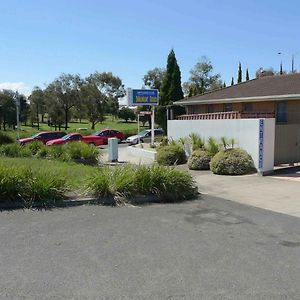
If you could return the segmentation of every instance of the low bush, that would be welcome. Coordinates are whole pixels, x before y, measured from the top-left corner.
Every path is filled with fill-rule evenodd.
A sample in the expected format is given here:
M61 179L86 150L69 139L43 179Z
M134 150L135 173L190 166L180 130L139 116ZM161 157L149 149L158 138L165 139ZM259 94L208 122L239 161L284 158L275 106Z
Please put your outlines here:
M98 150L95 146L80 142L71 142L73 143L68 143L62 146L62 148L63 156L67 157L71 160L85 159L86 160L96 160L99 154Z
M29 157L32 155L30 149L26 147L24 147L16 143L12 143L14 144L10 144L2 145L0 148L0 155L6 156L9 157Z
M110 167L103 168L95 175L89 178L87 186L87 191L95 196L99 198L106 197L121 198L129 200L134 196L140 195L151 196L155 195L161 201L173 202L195 198L197 193L197 189L193 180L190 174L172 168L156 165L150 167L144 166L133 166L129 166L112 168Z
M0 131L0 145L13 143L15 142L13 138L10 136Z
M24 147L29 149L32 155L36 155L39 150L46 147L42 142L38 141L33 141L33 142L26 144Z
M222 150L213 157L210 164L210 168L213 173L223 175L243 175L251 172L255 170L254 164L252 159L250 155L244 150L238 148L234 149Z
M0 201L5 202L7 201L23 203L27 207L37 204L43 206L51 206L62 200L67 189L66 183L65 179L60 177L58 173L53 173L48 170L36 170L33 172L29 167L17 168L0 165Z
M198 149L198 150L193 151L192 155L189 157L188 162L188 168L192 170L209 170L210 168L211 155L206 151Z
M159 147L157 151L157 155L156 159L158 164L168 166L177 164L177 165L186 163L187 160L185 152L182 146L178 145L180 144L173 143L166 146Z

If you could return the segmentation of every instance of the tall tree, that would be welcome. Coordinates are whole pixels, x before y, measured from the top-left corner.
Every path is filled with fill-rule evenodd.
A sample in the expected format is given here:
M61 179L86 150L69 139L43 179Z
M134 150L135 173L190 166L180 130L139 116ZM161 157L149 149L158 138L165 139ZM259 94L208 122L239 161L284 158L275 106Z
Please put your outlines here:
M143 82L145 85L146 86L152 89L156 89L160 90L164 74L165 74L166 70L162 68L157 68L157 67L155 68L150 70L145 74L143 78Z
M232 87L234 84L234 78L232 76L231 85Z
M226 86L226 82L224 80L223 87L224 89Z
M241 63L239 62L238 70L238 74L237 83L241 83L242 81L242 72Z
M247 82L250 78L249 77L248 67L246 70L246 80Z
M213 74L213 66L210 60L206 56L202 56L200 60L194 67L190 72L190 76L188 81L183 84L184 90L186 95L192 96L203 93L207 91L217 89L224 85L220 79L220 74Z
M107 103L107 98L105 94L100 91L94 83L90 82L86 82L81 88L80 95L82 99L87 111L87 115L88 119L91 123L92 124L91 129L95 130L95 125L99 122L103 122L105 118L105 115Z
M283 73L282 61L280 64L280 72L279 72L281 76Z
M64 118L65 130L67 130L70 117L70 110L77 104L79 100L79 96L80 88L82 84L82 80L78 74L73 75L71 74L62 74L50 84L49 84L48 88L48 92L51 92L58 102L62 108L64 112Z
M160 101L159 105L156 110L156 121L165 131L167 126L166 106L174 103L174 102L183 98L183 93L181 85L181 74L180 69L178 65L174 50L172 48L167 59L167 63L166 72L163 78L162 83L160 89ZM180 114L185 110L181 107L176 107L178 108L174 108L174 114Z
M14 98L15 94L13 91L9 90L2 90L4 91L0 91L0 129L6 130L6 126L13 127L16 123L16 107L15 100Z
M45 101L44 93L42 89L38 87L34 87L32 92L30 96L29 95L30 109L31 117L32 121L37 123L38 131L39 129L40 122L40 118L39 116L43 114L44 111Z

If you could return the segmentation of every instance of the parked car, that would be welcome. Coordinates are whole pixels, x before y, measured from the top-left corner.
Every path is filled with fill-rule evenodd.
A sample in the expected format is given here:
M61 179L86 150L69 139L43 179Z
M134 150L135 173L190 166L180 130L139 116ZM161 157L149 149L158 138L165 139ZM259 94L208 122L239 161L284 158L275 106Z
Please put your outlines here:
M19 139L19 143L22 145L35 141L39 141L45 144L49 141L51 140L60 138L66 135L66 133L64 132L54 131L52 132L41 132L34 135L30 137L26 138Z
M126 142L132 145L135 144L136 144L140 141L142 143L150 143L151 141L151 130L149 129L150 130L145 130L141 132L136 135L131 136L126 139ZM154 129L154 136L156 140L159 137L163 136L164 132L163 129L159 128L160 129Z
M109 138L117 138L119 143L121 143L124 139L124 134L121 132L116 130L110 129L103 129L105 130L98 131L93 135L98 136L104 138L104 143L107 144Z
M105 143L105 139L103 137L92 135L84 136L78 133L72 133L67 135L66 135L61 138L52 140L47 142L46 144L47 146L58 145L66 144L67 143L76 141L80 141L84 142L88 144L92 144L96 146L102 145Z

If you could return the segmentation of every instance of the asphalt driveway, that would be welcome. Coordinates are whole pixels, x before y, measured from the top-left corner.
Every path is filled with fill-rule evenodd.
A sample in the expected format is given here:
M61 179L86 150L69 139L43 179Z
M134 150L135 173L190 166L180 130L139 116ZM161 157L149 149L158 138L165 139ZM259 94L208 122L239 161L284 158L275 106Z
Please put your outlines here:
M154 205L139 207L115 207L87 206L41 211L20 210L0 213L0 299L300 299L300 219L216 198L205 197L201 200L178 204Z

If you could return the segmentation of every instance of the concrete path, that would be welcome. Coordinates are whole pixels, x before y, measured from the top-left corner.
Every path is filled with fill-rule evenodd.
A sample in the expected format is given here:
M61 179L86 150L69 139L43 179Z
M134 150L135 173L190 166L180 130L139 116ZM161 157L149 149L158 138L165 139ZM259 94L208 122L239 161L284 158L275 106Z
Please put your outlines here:
M265 209L298 217L300 217L300 168L288 172L284 172L271 176L260 176L256 174L243 176L225 176L215 175L208 171L190 171L199 187L199 191L202 193L245 204ZM150 159L136 157L129 154L125 143L119 146L119 161L124 161L136 164L151 164L154 162ZM107 159L107 150L103 150L104 154L104 160ZM188 170L186 165L177 167L181 169Z

